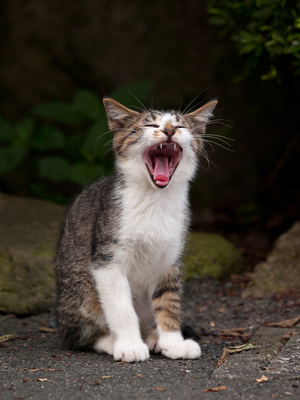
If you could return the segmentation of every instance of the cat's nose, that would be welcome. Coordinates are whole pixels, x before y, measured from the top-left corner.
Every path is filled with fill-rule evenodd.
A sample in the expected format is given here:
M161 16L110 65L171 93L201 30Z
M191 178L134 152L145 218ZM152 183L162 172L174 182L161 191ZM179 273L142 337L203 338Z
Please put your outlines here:
M164 134L167 135L168 138L172 137L175 133L175 129L169 128L165 128L163 131Z

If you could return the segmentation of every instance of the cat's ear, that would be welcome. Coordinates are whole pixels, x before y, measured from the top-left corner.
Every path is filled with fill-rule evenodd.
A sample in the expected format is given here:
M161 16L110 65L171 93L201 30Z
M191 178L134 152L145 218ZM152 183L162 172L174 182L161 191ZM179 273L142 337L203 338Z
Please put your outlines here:
M128 121L138 117L139 113L135 111L129 109L124 106L118 102L110 98L105 98L103 99L104 107L105 107L108 119L109 126L111 130L119 129L124 127L124 126Z
M215 108L218 102L217 100L213 100L200 108L184 116L190 123L193 127L198 128L194 130L200 131L200 133L204 133L208 121L213 115L214 108Z

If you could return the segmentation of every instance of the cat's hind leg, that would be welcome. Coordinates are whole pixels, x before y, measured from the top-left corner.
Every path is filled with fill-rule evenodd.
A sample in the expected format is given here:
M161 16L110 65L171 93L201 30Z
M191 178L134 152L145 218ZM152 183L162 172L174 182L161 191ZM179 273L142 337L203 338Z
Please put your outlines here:
M164 278L153 295L153 299L152 303L154 312L156 317L158 334L157 349L161 349L162 354L172 359L176 359L180 358L185 359L194 359L200 357L201 353L200 346L194 340L188 339L184 340L180 328L180 314L181 310L180 305L181 280L180 275L179 268L175 266L168 270Z
M114 345L114 341L115 341L113 336L108 334L108 335L101 336L96 342L94 346L94 350L100 353L107 353L111 355L113 354Z

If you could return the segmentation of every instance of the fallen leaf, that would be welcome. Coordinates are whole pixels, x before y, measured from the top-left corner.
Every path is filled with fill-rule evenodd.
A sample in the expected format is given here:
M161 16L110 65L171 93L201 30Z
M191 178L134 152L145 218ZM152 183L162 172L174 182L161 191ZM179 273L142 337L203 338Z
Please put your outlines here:
M101 376L101 379L107 379L111 378L111 376Z
M220 333L221 332L218 336L222 335L227 336L239 336L243 335L245 331L249 329L249 327L244 327L246 328L242 328L224 329L220 329Z
M257 347L250 343L246 343L241 345L229 347L223 348L225 349L229 352L228 353L232 354L256 348Z
M52 382L52 381L46 378L37 378L36 380L40 382L42 382L47 381Z
M225 390L228 388L225 386L218 386L220 387L216 387L203 390L203 392L215 392L223 390Z
M145 377L141 374L136 374L136 376L140 378Z
M45 327L41 326L43 327L39 327L39 330L43 332L52 333L56 332L55 331L55 329L53 328Z
M162 387L154 387L154 390L163 391L166 389Z
M257 383L262 383L268 381L268 378L264 375L260 378L256 379Z
M44 369L42 370L52 372L57 371L64 371L61 369L47 368L49 369Z
M10 340L12 340L18 338L19 336L15 334L8 334L0 336L0 343Z
M295 331L292 331L288 333L281 337L280 340L282 343L286 343L295 333Z
M223 348L223 352L221 358L219 359L217 364L217 368L224 364L226 361L230 356L230 354L238 353L239 352L249 350L257 347L250 343L246 343L246 344L239 345L237 346L227 347Z
M277 327L288 328L293 326L297 324L300 320L300 316L293 318L284 320L282 321L271 323L266 324L266 326L272 326Z
M230 357L230 355L227 350L228 349L224 348L223 351L221 358L219 359L217 364L217 368L224 364L226 360Z

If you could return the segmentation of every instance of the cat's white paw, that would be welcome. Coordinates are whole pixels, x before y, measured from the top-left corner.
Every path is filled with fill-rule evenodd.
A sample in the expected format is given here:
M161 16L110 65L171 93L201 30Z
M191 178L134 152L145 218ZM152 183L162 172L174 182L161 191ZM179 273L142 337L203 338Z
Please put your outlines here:
M134 342L118 340L115 343L113 351L113 356L116 361L121 360L125 362L135 362L144 361L149 358L149 353L148 346L144 343L142 341Z
M111 355L113 354L114 344L114 340L113 336L109 335L105 335L105 336L100 337L96 342L94 346L94 350L97 352L102 353L104 352L109 354Z
M162 349L162 354L169 358L174 359L192 359L199 358L201 354L201 350L199 345L194 341L190 339L189 339L182 341L175 344L172 344L163 348Z

